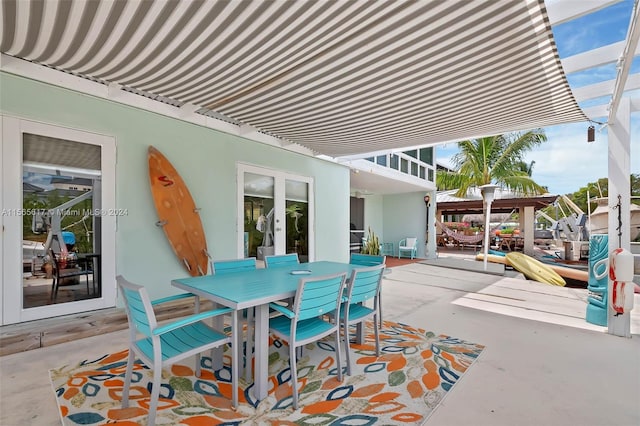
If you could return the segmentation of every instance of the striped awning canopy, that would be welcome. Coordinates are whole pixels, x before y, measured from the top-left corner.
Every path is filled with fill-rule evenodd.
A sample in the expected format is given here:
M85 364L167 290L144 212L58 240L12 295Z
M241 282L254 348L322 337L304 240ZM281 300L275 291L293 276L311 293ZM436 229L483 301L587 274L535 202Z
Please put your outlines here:
M431 144L505 132L587 120L575 101L562 70L543 0L501 1L471 0L432 1L348 0L192 0L2 0L1 53L134 92L171 105L191 107L196 113L217 117L307 148L314 153L337 157Z

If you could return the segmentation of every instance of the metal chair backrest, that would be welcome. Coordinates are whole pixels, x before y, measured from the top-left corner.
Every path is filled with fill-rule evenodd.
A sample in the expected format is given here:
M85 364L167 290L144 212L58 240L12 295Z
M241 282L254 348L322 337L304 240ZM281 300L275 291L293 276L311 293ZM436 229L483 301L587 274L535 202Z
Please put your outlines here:
M265 262L265 267L270 268L268 267L280 266L300 264L299 263L298 253L293 253L291 254L279 255L275 255L265 256L264 260Z
M289 346L290 377L293 393L293 408L298 409L298 385L296 361L296 349L332 334L335 340L335 349L334 353L337 369L337 380L342 382L342 377L339 311L342 299L342 293L346 279L346 272L344 273L304 278L299 279L293 310L274 304L270 306L284 314L271 319L269 329L277 337L286 341Z
M212 261L211 266L212 274L217 274L217 275L236 272L247 271L256 269L257 265L255 256L250 258L216 261Z
M302 278L299 283L294 303L293 310L295 314L295 322L305 321L304 320L321 316L338 310L341 303L342 292L346 279L346 273L318 277Z
M371 266L383 264L386 262L386 256L382 255L372 255L355 253L351 253L349 263L355 265Z
M347 287L347 299L350 304L356 304L363 303L369 300L374 299L379 295L383 272L385 268L385 264L380 264L368 267L356 269L353 271ZM376 303L373 309L377 310L377 305Z
M146 289L142 286L131 283L119 276L118 279L118 285L123 296L124 303L131 332L131 341L135 341L136 337L135 331L136 331L148 337L153 337L152 330L157 327L157 321Z
M382 278L385 267L383 264L369 267L359 268L353 270L347 287L346 296L346 302L342 305L342 309L340 313L340 320L342 324L347 362L347 374L351 375L352 366L350 353L349 330L349 325L362 324L367 320L372 318L374 323L373 325L375 340L376 356L380 356L380 348L378 327L377 320L381 318L381 299L380 294ZM373 299L373 306L367 306L366 302Z

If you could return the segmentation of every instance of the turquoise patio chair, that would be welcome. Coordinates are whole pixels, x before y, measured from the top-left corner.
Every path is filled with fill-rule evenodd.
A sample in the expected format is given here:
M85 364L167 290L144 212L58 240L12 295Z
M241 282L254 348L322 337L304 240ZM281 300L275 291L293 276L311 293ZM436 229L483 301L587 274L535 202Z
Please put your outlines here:
M133 366L136 357L153 370L153 377L147 422L148 425L154 425L162 378L163 367L192 356L196 355L196 376L199 377L201 371L200 354L205 351L232 343L232 337L207 325L203 320L232 312L232 308L223 308L192 315L167 324L158 325L153 309L154 305L193 296L189 294L176 295L150 302L146 289L142 286L131 283L119 275L117 280L127 314L130 333L129 352L122 395L122 407L127 408L129 404L129 391L131 383ZM234 355L236 351L232 350L232 403L235 408L238 402L237 375L238 368Z
M372 255L356 253L350 253L350 259L349 263L355 265L372 266L386 263L386 255Z
M211 268L212 274L222 274L245 271L255 270L257 266L256 257L247 257L249 258L227 260L215 261L211 261Z
M414 258L417 256L417 238L406 238L401 240L400 240L398 248L398 257L399 259L404 255L408 254L412 260Z
M346 302L342 304L340 312L340 322L343 332L347 362L347 374L351 376L351 363L349 339L350 339L349 326L360 324L363 326L365 321L371 318L373 319L376 350L376 356L380 356L379 332L376 326L378 319L380 303L379 299L383 272L385 267L384 264L377 265L353 270L347 286ZM373 301L372 308L366 305L368 301Z
M383 266L386 262L386 255L370 255L364 254L352 253L350 257L350 264L356 265L371 266L383 264ZM382 325L382 303L381 292L378 296L378 325L381 329Z
M253 270L257 268L256 257L249 257L249 258L225 260L211 261L211 271L213 275L220 275ZM245 377L249 382L252 369L251 364L253 349L253 344L252 337L254 325L254 308L249 309L244 309L240 318L246 321L247 331L246 338L243 344L243 350L245 358Z
M265 256L264 260L265 262L265 267L269 268L270 267L296 265L300 263L299 258L297 253L290 253L292 254L278 255L273 255Z
M309 343L314 342L332 334L335 336L335 347L337 375L338 380L342 382L342 371L340 347L340 326L337 314L342 301L342 293L346 278L346 273L339 274L302 278L299 282L292 310L274 303L270 304L271 308L283 314L270 319L269 326L270 332L288 343L291 384L293 391L293 408L298 409L298 392L296 358L296 349ZM326 316L331 313L335 315Z
M279 255L275 255L265 256L264 260L265 262L265 267L268 268L287 266L294 266L299 264L299 258L297 253L290 253L292 254ZM293 302L293 298L280 302L287 306L292 306Z
M380 254L382 255L386 255L393 256L395 251L394 247L394 243L386 242L384 242L380 244Z

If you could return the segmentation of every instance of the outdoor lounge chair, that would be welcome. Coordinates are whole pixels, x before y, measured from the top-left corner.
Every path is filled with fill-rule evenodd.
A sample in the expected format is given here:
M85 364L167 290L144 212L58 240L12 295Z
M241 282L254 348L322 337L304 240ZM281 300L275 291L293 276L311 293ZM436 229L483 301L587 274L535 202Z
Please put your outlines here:
M417 238L406 238L401 240L400 240L398 248L398 257L399 259L404 255L408 254L412 260L414 258L417 256Z

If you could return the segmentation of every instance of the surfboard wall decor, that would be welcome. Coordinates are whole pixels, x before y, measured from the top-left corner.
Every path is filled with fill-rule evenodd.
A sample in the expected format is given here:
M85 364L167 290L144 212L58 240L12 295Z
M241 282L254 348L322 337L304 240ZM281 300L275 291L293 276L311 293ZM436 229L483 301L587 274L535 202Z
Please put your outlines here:
M177 258L191 276L206 275L208 266L208 259L206 241L200 216L193 199L184 181L173 166L161 152L149 145L148 152L148 161L151 192L159 219L156 224L162 228Z

